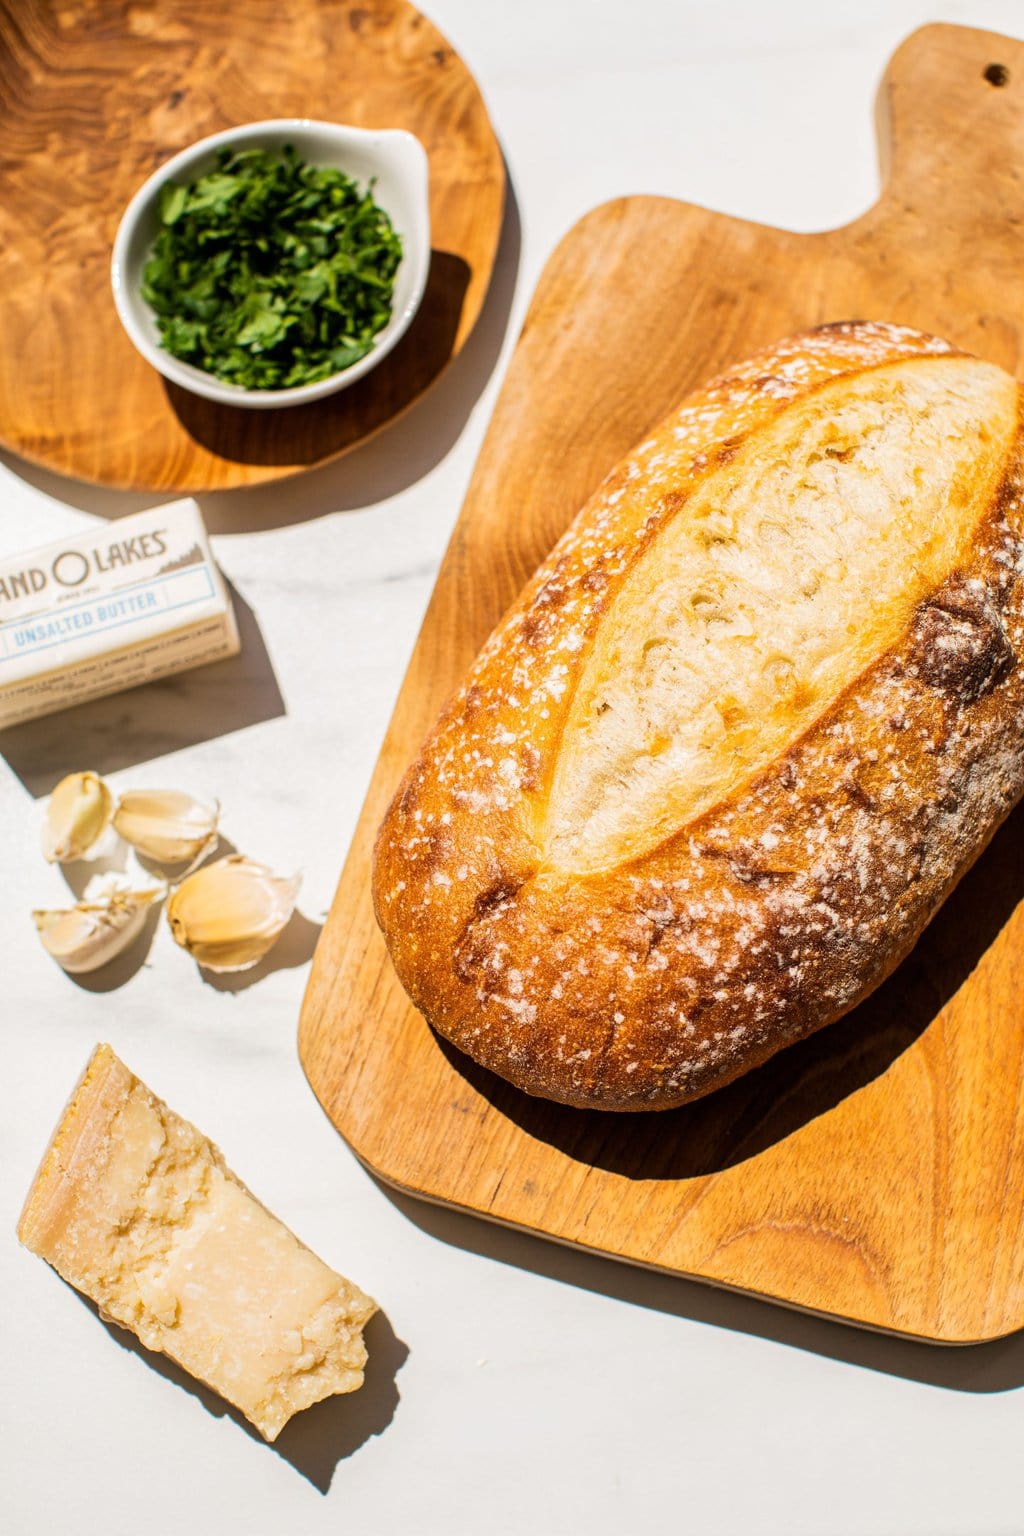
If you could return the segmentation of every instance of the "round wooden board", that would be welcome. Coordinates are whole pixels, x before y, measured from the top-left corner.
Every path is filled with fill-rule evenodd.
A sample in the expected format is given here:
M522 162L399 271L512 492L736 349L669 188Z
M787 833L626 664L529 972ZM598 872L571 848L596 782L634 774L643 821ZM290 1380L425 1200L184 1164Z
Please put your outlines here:
M481 309L495 257L504 206L504 161L471 73L431 23L404 0L91 0L0 0L0 237L5 277L0 305L5 343L0 356L0 443L27 458L70 476L117 487L179 492L220 489L273 480L340 455L398 416L429 386L462 347ZM418 135L429 154L433 252L427 291L415 323L393 354L358 385L307 407L258 412L214 405L166 383L135 351L120 327L109 288L110 249L120 216L132 192L165 158L206 134L261 118L314 116L367 127L402 127Z

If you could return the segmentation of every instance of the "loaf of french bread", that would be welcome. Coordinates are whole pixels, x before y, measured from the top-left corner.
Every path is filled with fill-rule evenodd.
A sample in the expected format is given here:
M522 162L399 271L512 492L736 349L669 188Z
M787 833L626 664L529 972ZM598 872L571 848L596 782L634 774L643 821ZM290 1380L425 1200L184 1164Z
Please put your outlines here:
M1005 372L930 336L880 323L841 323L781 342L693 394L608 476L495 631L400 786L377 837L374 877L375 908L400 979L430 1023L463 1051L528 1092L575 1105L624 1110L675 1106L714 1089L848 1011L892 971L1024 789L1024 466L1019 389Z

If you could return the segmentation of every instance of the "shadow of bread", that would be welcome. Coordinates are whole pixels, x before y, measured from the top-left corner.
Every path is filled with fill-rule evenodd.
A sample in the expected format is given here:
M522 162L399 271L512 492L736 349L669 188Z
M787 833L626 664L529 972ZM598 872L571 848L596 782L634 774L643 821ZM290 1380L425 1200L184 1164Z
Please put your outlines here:
M910 954L875 992L839 1021L783 1051L758 1068L703 1099L673 1110L625 1114L575 1109L527 1095L481 1067L436 1035L435 1039L450 1064L501 1113L529 1134L576 1160L636 1180L698 1178L739 1164L787 1137L884 1073L927 1029L958 990L1024 898L1024 809L1022 805L1010 816L934 918Z

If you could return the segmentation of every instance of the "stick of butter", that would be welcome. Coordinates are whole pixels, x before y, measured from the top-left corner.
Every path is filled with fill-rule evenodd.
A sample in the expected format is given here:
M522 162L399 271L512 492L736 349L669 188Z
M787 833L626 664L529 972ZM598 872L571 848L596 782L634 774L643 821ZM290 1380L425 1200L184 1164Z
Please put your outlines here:
M191 1124L171 1111L103 1044L95 1050L52 1139L21 1216L18 1238L97 1304L102 1316L134 1332L148 1349L162 1351L241 1410L268 1441L274 1440L292 1415L327 1396L360 1388L367 1354L361 1331L377 1307L357 1288L327 1266L259 1203L226 1166L219 1150Z
M54 543L0 559L0 728L238 653L239 636L228 592L213 559L201 515L194 501L182 501L93 527Z

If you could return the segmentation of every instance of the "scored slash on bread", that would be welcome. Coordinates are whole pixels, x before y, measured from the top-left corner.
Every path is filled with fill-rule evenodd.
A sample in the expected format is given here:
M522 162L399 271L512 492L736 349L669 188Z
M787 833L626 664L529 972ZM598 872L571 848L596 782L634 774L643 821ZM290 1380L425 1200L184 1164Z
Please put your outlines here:
M710 1091L848 1011L891 972L1024 789L1024 684L1017 659L1024 644L1024 472L1018 387L1002 370L904 327L850 321L780 342L692 395L606 479L491 636L396 794L377 837L374 904L401 982L435 1028L475 1059L527 1091L571 1104L621 1110L671 1107Z

